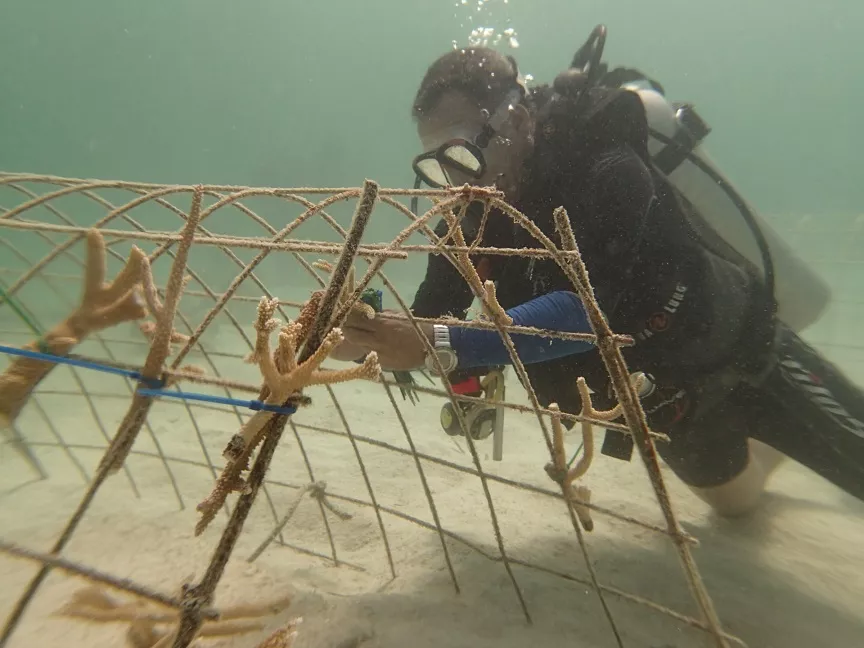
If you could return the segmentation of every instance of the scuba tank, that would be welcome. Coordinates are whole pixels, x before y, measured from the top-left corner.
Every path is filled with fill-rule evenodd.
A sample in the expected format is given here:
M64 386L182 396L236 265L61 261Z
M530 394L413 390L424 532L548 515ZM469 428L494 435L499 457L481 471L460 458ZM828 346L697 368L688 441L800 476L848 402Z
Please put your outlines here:
M764 296L777 320L799 333L819 319L824 313L831 299L831 290L827 283L802 260L738 193L709 157L702 142L711 130L690 104L669 103L662 86L635 69L619 68L611 70L601 61L606 38L606 26L598 25L574 56L570 67L554 80L555 92L575 99L574 110L578 113L592 88L599 86L628 90L638 95L645 110L649 130L648 153L656 170L663 174L687 206L692 226L709 240L718 239L761 274ZM647 414L653 414L653 424L668 425L681 418L692 406L687 393L671 386L662 388L653 382L653 376L639 375L639 398ZM627 461L632 456L633 439L616 430L606 430L601 453ZM773 339L771 331L764 332Z
M830 288L749 205L733 190L730 181L714 166L701 141L711 131L690 105L669 103L659 91L634 82L621 86L638 94L646 110L649 126L649 152L658 168L664 173L675 188L696 210L713 230L740 254L765 273L758 242L751 232L743 211L748 211L756 223L767 245L774 271L774 294L777 306L777 318L799 333L820 318L825 311L831 298Z
M587 96L587 90L596 85L628 89L639 96L646 112L649 129L648 149L656 168L664 174L675 189L694 209L701 226L707 226L738 254L760 269L768 292L775 300L777 318L798 333L823 316L831 297L831 290L827 283L803 261L736 191L730 182L711 161L701 141L712 131L690 104L671 103L666 100L663 87L637 70L626 68L608 69L601 61L606 35L606 26L598 25L575 55L570 67L555 80L555 89L560 92L580 92L575 110L579 110L579 99Z

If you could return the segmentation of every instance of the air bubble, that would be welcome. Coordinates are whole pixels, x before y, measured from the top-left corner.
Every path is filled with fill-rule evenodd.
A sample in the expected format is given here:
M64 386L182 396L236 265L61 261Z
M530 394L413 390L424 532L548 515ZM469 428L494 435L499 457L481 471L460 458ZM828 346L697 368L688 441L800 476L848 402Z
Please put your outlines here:
M512 26L512 17L508 15L510 7L502 16L500 12L501 0L472 0L469 4L468 0L451 0L458 7L469 5L475 9L466 8L464 14L456 18L460 23L460 29L470 30L470 34L467 39L470 47L490 47L499 48L507 46L512 49L519 48L520 44L517 38L517 32ZM503 4L508 5L510 0L504 0Z

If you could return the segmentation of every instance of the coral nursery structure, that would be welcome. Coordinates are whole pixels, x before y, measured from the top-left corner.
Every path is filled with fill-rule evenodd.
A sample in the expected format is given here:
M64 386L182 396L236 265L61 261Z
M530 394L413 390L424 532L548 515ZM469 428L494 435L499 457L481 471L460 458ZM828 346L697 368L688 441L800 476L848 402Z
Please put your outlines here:
M125 624L127 645L152 648L203 646L214 637L266 632L262 647L286 647L304 634L298 619L275 621L289 601L249 601L239 606L216 606L215 591L255 508L262 507L280 478L269 470L289 428L308 468L309 483L300 487L286 515L274 514L267 539L249 560L281 538L304 494L317 501L332 554L315 554L340 565L327 514L342 520L352 517L333 503L336 499L369 513L379 529L391 579L399 576L384 518L395 517L423 526L438 537L444 564L458 592L458 567L451 553L454 541L477 548L445 526L425 470L430 466L474 475L496 540L495 551L478 550L501 564L522 614L530 624L533 612L516 570L535 566L509 552L491 489L493 485L557 500L586 564L586 578L560 573L561 579L583 583L601 605L615 645L624 646L607 598L622 598L698 630L708 646L744 645L724 631L691 554L696 540L681 530L662 477L655 447L664 437L649 429L620 349L632 341L610 330L597 305L565 211L556 210L557 241L552 241L494 191L485 189L391 190L368 181L360 188L334 189L162 185L0 173L0 244L4 247L0 281L5 367L0 378L0 415L9 443L36 472L49 480L23 419L28 409L43 410L50 374L65 366L79 382L74 394L98 413L101 397L80 375L111 374L131 387L118 429L101 429L100 458L76 508L65 512L66 522L47 552L0 539L0 552L39 566L3 624L0 645L5 647L53 571L90 581L56 613L70 622ZM352 310L366 317L404 317L417 329L425 320L413 315L388 272L391 265L428 252L444 256L459 271L479 302L478 316L463 325L496 330L511 353L513 370L527 390L528 405L496 401L494 407L531 413L548 451L548 462L536 465L549 489L509 480L484 469L481 448L460 405L478 398L456 392L445 377L440 388L412 383L412 395L449 400L471 463L463 467L418 450L390 387L406 387L381 369L373 352L360 364L325 367L330 352L342 339L340 328ZM181 504L187 496L198 503L186 542L211 543L210 524L219 535L202 576L193 582L176 582L177 595L163 593L63 557L98 493L121 475L134 484L130 461L149 437ZM479 252L488 255L528 255L558 263L585 304L595 334L588 336L515 327L497 301L494 283L482 281L470 258ZM672 541L698 612L691 617L649 600L647 593L629 593L605 585L594 567L585 533L609 517ZM580 414L542 407L513 348L512 333L591 339L599 349L620 403L611 411L595 410L585 381L579 379ZM624 516L601 506L584 481L592 462L595 424L632 435L660 507L661 525ZM194 424L197 413L220 408L236 412L237 427L223 432L221 455L177 458L163 452L149 422L155 411L181 402ZM359 449L368 445L412 458L426 497L427 510L411 516L382 504ZM401 449L354 432L332 386L351 380L378 388L396 413L409 447ZM339 493L339 483L317 481L301 441L304 433L346 436L359 465L366 495ZM469 204L484 203L483 224L492 208L535 236L538 245L530 249L488 248L468 243L461 223ZM212 472L212 491L186 492L175 472L196 460ZM325 393L345 433L296 422L299 412L328 407ZM568 462L562 421L579 421L584 452ZM396 218L404 224L390 241L369 242L377 221L391 226ZM207 337L227 330L247 345L241 353ZM364 298L377 285L396 310L381 311ZM34 294L82 295L65 310L59 298L48 309ZM402 201L411 198L431 199L432 208L416 216ZM355 208L346 228L334 214L346 201ZM448 223L448 236L439 239L431 227L441 217ZM56 446L74 456L62 430L56 430ZM130 351L123 357L116 351L118 338Z

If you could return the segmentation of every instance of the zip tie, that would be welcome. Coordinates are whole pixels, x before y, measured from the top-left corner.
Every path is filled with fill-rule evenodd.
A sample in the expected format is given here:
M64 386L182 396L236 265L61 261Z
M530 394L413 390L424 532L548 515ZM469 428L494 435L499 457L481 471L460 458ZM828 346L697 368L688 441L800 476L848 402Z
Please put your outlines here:
M0 353L24 357L36 360L68 365L128 377L149 387L160 388L164 386L164 381L158 378L154 379L147 378L138 372L96 363L86 360L61 356L3 345L0 345Z
M265 403L259 400L243 400L197 393L167 391L163 389L141 389L137 392L144 396L148 396L156 398L163 397L173 398L183 400L189 400L228 405L234 405L243 407L257 411L266 411L279 414L290 415L296 413L297 408L293 406L282 406Z

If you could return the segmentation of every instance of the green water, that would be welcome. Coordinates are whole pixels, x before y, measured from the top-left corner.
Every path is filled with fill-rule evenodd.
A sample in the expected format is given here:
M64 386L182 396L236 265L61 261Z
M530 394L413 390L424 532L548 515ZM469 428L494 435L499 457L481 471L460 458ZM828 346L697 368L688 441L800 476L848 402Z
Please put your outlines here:
M61 1L3 0L0 24L0 169L163 182L199 182L291 186L355 186L368 176L392 187L412 183L409 162L418 147L408 112L424 69L455 40L464 45L473 26L514 27L520 47L514 51L524 72L546 82L565 66L596 23L609 25L608 62L637 66L663 83L672 97L694 102L715 130L705 144L746 195L765 212L832 212L858 210L864 202L860 153L864 139L859 128L862 100L864 4L850 0L828 0L824 2L641 0L609 2L566 0L489 0L479 12L475 0L456 7L457 0L299 2L295 0Z
M548 83L567 63L596 23L608 24L607 62L638 67L663 83L671 99L692 101L714 130L705 144L721 168L733 179L740 191L766 215L856 213L864 202L860 155L864 138L856 128L864 95L861 35L864 4L837 0L821 3L735 0L711 3L680 0L599 2L564 0L488 0L348 1L332 2L193 0L44 2L4 0L0 25L0 170L169 183L225 183L261 186L357 186L367 177L391 187L412 185L410 161L419 146L410 117L410 104L426 66L456 43L465 46L474 27L514 28L519 47L511 50L505 37L498 46L516 56L523 72ZM373 220L369 236L386 241L405 223L390 214ZM303 236L328 239L330 230L317 222ZM423 264L411 260L404 270L416 279ZM350 207L336 213L347 223Z

